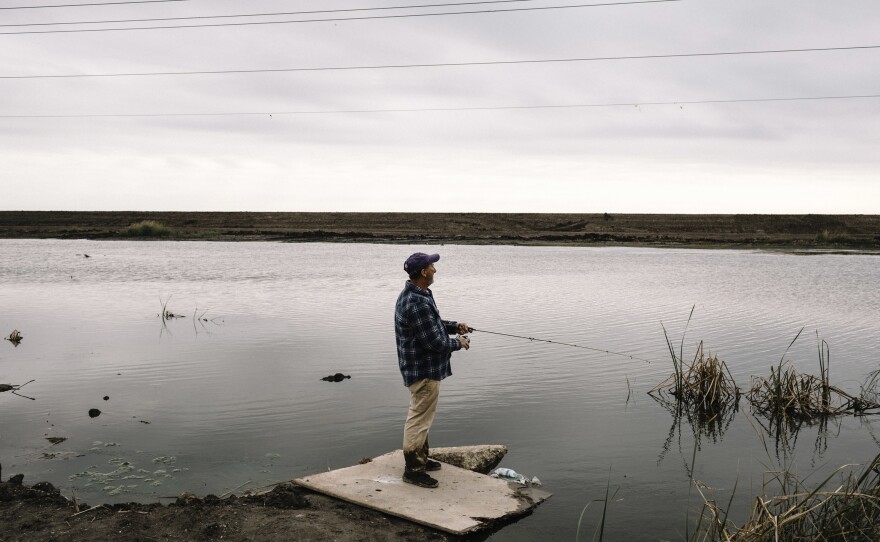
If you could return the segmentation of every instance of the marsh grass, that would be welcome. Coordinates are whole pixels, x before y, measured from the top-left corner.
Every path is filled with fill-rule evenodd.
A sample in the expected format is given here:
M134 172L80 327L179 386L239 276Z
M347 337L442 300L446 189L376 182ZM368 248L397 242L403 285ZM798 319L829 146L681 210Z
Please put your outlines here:
M740 528L728 522L727 512L716 504L697 483L705 504L701 517L709 518L709 526L693 537L694 540L735 542L814 541L870 542L880 540L880 455L878 455L859 472L854 471L854 465L845 465L836 470L813 489L809 489L787 469L770 473L770 478L762 485L762 495L755 498L749 518ZM780 487L777 496L767 496L768 489L777 483Z
M804 479L798 479L788 466L770 469L745 523L738 528L728 518L736 493L737 481L726 505L719 505L712 496L710 488L694 478L694 465L701 435L720 437L733 418L741 394L725 364L717 355L706 353L701 341L690 363L683 361L684 334L677 351L663 328L674 372L648 393L675 417L660 460L667 452L682 419L687 419L694 432L694 453L690 467L686 464L691 487L699 491L703 501L702 510L693 522L686 517L685 540L703 542L759 542L806 541L877 542L880 538L880 454L857 475L850 464L842 466L811 490ZM755 420L767 432L776 437L778 458L781 442L787 458L802 425L819 425L817 447L823 444L830 420L841 414L863 415L880 413L880 368L869 374L856 398L830 383L831 354L829 344L817 336L819 376L800 373L785 357L802 332L802 328L788 346L777 364L770 367L770 377L754 377L747 398L757 416ZM762 441L769 457L770 451L762 435Z
M150 238L161 237L168 237L172 235L172 230L166 224L152 220L145 220L131 224L122 232L124 236L131 237L146 237Z
M650 391L649 395L667 398L671 396L678 402L688 406L691 410L705 414L717 413L729 408L737 403L741 394L724 362L716 354L706 353L702 342L698 345L692 362L688 363L675 353L667 337L667 341L673 361L674 372Z
M860 396L856 397L831 384L830 379L831 356L828 343L817 336L818 348L819 376L799 372L791 363L784 360L785 354L775 367L771 366L769 377L753 377L748 399L756 413L771 421L775 427L789 427L803 423L812 424L820 422L828 417L844 414L866 414L873 410L880 410L880 404L877 400L877 389L880 378L877 371L871 373L862 387ZM801 330L789 346L793 344L803 330Z

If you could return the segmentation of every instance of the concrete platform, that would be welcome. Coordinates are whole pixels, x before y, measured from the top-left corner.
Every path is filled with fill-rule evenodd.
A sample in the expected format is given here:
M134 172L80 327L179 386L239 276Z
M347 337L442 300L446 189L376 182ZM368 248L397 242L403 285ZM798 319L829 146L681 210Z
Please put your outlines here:
M402 479L404 465L403 452L398 450L375 458L371 462L296 479L294 483L324 494L452 534L461 535L482 530L529 513L541 502L552 495L537 488L517 488L516 484L446 464L438 471L430 473L440 484L438 488L427 489L404 483Z

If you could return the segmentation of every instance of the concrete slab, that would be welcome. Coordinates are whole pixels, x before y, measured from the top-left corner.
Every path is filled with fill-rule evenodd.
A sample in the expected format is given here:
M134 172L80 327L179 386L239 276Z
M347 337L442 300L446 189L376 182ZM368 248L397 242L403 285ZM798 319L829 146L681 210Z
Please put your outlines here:
M375 458L371 462L296 479L294 483L327 495L456 535L475 532L527 513L552 495L536 488L518 489L515 484L447 464L440 470L429 474L439 481L439 487L434 489L422 488L402 482L404 462L402 451L398 450Z

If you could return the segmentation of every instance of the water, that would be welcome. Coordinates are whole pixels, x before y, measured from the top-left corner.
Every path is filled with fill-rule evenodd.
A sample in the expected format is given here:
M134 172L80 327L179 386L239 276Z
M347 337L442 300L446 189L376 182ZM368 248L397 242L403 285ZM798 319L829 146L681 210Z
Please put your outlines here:
M453 377L443 382L439 411L430 438L433 446L503 443L511 449L502 465L541 479L554 496L532 515L492 536L498 540L573 539L583 507L612 491L605 534L615 540L680 539L701 502L687 482L696 438L686 420L680 424L646 393L671 372L661 321L675 344L680 342L692 306L696 306L684 340L686 358L699 341L726 361L738 385L747 389L751 375L767 375L800 329L806 329L787 355L802 371L818 374L817 333L831 345L831 380L851 393L878 364L880 320L880 260L870 255L798 255L751 251L596 248L165 242L119 242L0 240L0 335L18 328L25 337L19 347L0 342L0 383L30 383L20 391L36 400L0 394L0 458L4 478L21 471L31 483L45 479L89 502L155 500L185 492L224 494L344 466L400 447L408 394L397 369L392 315L394 302L405 280L401 262L416 249L441 252L434 290L442 315L483 329L626 352L653 363L587 350L479 333L472 334L472 349L453 355ZM700 434L694 474L725 504L737 482L734 520L740 522L775 455L773 440L750 422L746 402L721 431ZM822 431L815 427L800 431L791 462L803 474L869 460L879 451L880 422L844 416ZM594 501L585 512L581 539L591 536L602 505ZM163 322L158 316L161 301L183 318ZM353 377L338 384L319 380L338 371ZM44 438L53 436L69 439L53 447ZM87 414L92 407L103 411L96 419Z

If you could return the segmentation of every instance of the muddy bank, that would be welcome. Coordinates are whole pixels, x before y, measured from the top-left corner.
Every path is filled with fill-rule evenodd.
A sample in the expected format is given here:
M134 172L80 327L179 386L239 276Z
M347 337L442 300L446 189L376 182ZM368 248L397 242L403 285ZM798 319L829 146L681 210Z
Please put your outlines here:
M684 246L750 248L808 248L880 251L880 215L682 215L662 214L412 213L263 213L241 212L98 212L0 211L0 238L123 239L228 240L249 241L411 243L416 244L532 244L594 246ZM133 229L129 227L144 221L153 221L161 227Z
M9 482L0 482L0 541L54 542L71 541L203 541L226 540L279 542L292 540L329 541L443 541L456 539L439 532L318 494L291 484L283 484L262 495L220 498L210 495L201 498L185 494L169 505L133 503L95 506L66 499L49 483L40 483L29 486L23 485L21 478L15 477Z

